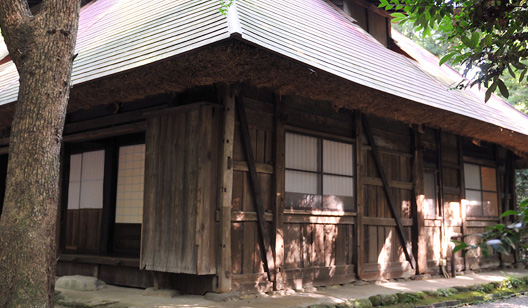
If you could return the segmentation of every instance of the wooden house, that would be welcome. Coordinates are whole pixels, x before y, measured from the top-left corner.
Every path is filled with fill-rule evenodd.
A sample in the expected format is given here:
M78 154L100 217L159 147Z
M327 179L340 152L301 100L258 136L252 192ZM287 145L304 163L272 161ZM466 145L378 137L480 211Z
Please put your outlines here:
M439 67L435 57L390 29L389 16L366 0L327 1L317 0L238 0L225 16L219 13L217 0L96 0L82 7L68 116L63 139L58 275L94 275L112 285L174 287L190 293L242 291L254 292L346 283L359 279L374 280L442 273L442 267L455 272L516 263L515 258L495 254L486 260L476 252L465 257L451 255L451 239L482 231L486 226L500 222L500 212L514 207L514 167L523 165L528 151L528 118L495 96L485 105L482 93L476 90L454 91L448 88L461 77L448 66ZM0 170L5 170L10 123L18 90L16 70L2 46L0 70L0 125L2 129Z

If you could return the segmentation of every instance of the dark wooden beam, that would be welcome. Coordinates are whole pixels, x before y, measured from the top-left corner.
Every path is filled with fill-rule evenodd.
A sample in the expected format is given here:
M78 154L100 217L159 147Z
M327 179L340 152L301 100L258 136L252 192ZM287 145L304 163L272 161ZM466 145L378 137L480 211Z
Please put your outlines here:
M397 210L389 183L382 165L379 156L378 150L367 120L365 115L362 115L363 129L364 127L365 134L369 143L372 148L372 153L374 158L375 164L382 180L384 189L390 206L390 209L393 215L397 225L398 234L401 242L406 259L410 262L412 268L416 270L416 263L411 249L408 245L408 242L406 234L400 218L400 215Z
M252 146L244 103L242 97L236 97L236 107L240 123L240 128L243 144L245 154L248 164L254 201L258 218L258 223L260 234L261 243L263 247L264 259L265 267L268 273L268 278L271 282L275 279L273 278L275 269L273 255L270 242L270 233L265 218L264 207L261 194L260 187Z

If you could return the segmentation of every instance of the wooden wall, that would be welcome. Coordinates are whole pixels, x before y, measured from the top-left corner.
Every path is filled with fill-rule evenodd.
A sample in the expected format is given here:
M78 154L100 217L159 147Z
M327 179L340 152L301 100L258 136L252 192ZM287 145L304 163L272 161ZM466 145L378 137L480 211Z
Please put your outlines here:
M69 209L67 212L67 223L66 230L68 231L66 234L65 249L83 252L98 252L100 248L101 230L101 224L103 209Z
M327 285L351 282L355 280L356 240L356 211L336 212L321 212L305 210L284 210L283 216L284 244L284 268L286 275L286 286L293 288L299 288L312 285ZM284 99L283 116L287 131L310 134L315 136L331 138L344 138L343 141L354 142L354 118L352 113L339 113L329 104L288 97Z
M502 149L485 145L469 145L461 137L437 130L366 116L367 122L377 147L382 170L386 176L397 214L418 264L414 270L405 254L397 226L370 143L361 122L361 114L350 111L336 111L331 104L292 97L280 97L263 90L243 88L239 94L246 110L251 147L255 162L264 212L276 266L268 276L247 160L242 140L240 118L235 116L233 151L225 166L233 171L230 217L226 222L231 255L227 263L229 283L233 290L248 292L348 283L358 278L368 280L408 277L415 273L439 274L442 260L455 261L457 271L496 265L498 260L513 262L506 257L497 255L484 261L478 253L465 259L459 254L452 259L450 239L466 234L483 231L484 226L498 222L498 216L467 218L464 200L464 161L496 168L500 211L513 204L513 173L509 172L511 155ZM222 139L222 111L216 107L201 104L199 108L151 114L146 127L147 158L142 253L142 268L158 271L188 273L193 275L162 275L169 285L184 288L180 279L187 281L197 278L192 287L200 291L212 289L220 256L218 241L222 241L222 205L217 202L219 183L217 179ZM354 180L356 187L353 210L339 212L284 209L285 174L284 153L286 132L345 141L353 145L356 165ZM89 273L105 269L105 274L95 273L109 282L143 287L152 284L152 276L128 265L113 271L107 260L72 257L59 266L60 274ZM433 173L437 182L435 211L425 211L419 197L424 195L423 172ZM122 226L124 230L114 230L116 247L126 251L137 246L137 226ZM81 242L79 234L66 234L66 245L98 249L100 235L88 236L91 241ZM79 225L81 216L91 221L90 225L101 225L101 213L76 213L68 211L66 222ZM97 270L92 264L100 264Z
M260 245L257 215L246 157L241 136L240 122L237 114L234 133L233 156L233 176L231 217L232 221L231 235L233 288L241 290L252 290L267 291L272 290L272 284L268 279L264 269L263 249ZM273 189L272 185L274 171L273 158L273 128L274 108L272 97L267 93L250 92L242 94L246 112L252 149L256 165L265 215L270 231L272 227L273 215Z
M412 273L412 269L404 254L402 244L397 232L396 223L390 209L390 205L372 155L372 148L363 136L362 154L364 162L360 169L362 178L364 207L363 213L364 237L364 261L362 278L367 280L409 277ZM411 129L406 125L400 123L369 117L368 122L377 145L382 166L389 182L394 200L408 239L411 240L411 228L413 224L411 214L412 188L411 169L412 165L411 142Z

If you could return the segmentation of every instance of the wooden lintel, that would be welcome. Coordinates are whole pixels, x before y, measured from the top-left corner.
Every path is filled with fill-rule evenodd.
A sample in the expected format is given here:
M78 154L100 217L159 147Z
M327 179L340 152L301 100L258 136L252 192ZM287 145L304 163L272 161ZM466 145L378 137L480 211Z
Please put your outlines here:
M219 104L208 102L199 102L195 103L192 103L164 109L152 111L147 111L143 113L143 116L147 117L148 116L158 116L176 113L188 112L193 110L197 110L203 106L211 106L220 108L224 107Z
M239 118L242 141L245 154L248 164L254 202L258 218L258 223L260 234L260 238L263 248L265 269L267 270L269 281L273 281L275 269L274 263L273 253L271 249L270 236L270 232L269 232L265 217L265 213L260 188L260 182L259 180L254 157L247 119L243 98L239 96L236 99L236 108Z
M79 133L64 136L62 142L73 142L93 140L110 137L128 134L143 132L146 130L146 121L140 122L113 127L106 128L97 130Z
M379 155L375 141L370 129L366 116L362 114L362 120L363 126L368 142L372 148L372 152L376 166L382 180L384 189L390 206L390 209L396 222L397 226L398 233L403 249L405 255L407 259L410 263L413 269L417 268L416 267L416 263L412 251L410 246L409 248L407 237L403 226L395 203L392 194L391 188L380 160Z

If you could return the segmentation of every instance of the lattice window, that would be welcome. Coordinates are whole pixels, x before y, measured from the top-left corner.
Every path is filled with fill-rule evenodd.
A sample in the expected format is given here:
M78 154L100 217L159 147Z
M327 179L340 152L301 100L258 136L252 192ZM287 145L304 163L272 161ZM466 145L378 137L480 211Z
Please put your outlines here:
M115 223L142 223L143 206L145 155L145 144L124 146L119 148L118 177L117 186L116 209Z
M104 169L104 149L99 151L87 152L71 155L70 162L69 193L68 191L68 209L72 210L77 209L103 209L103 191Z
M498 216L499 212L498 205L498 201L496 177L496 169L494 168L465 163L464 166L465 190L467 205L466 212L468 216Z
M353 148L352 144L322 138L291 133L286 133L286 140L286 208L295 209L315 209L337 211L354 209L354 175Z

